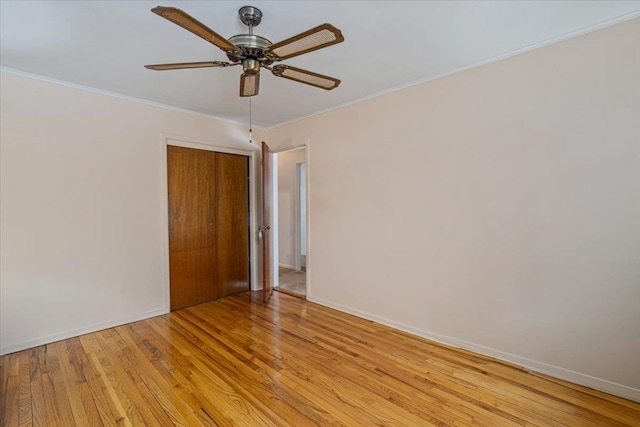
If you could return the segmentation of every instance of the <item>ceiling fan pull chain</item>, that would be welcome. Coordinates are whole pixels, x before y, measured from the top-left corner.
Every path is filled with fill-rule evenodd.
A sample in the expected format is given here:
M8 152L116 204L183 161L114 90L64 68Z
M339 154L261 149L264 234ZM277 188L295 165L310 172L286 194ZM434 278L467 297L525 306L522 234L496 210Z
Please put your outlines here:
M249 97L250 111L249 130L249 142L252 143L252 97Z

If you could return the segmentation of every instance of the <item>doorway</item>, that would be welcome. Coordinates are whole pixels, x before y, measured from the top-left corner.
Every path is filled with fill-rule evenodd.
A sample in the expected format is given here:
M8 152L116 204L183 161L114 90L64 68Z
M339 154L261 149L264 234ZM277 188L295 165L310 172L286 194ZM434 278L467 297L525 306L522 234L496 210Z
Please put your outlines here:
M250 242L249 217L250 213L249 168L249 156L166 144L167 182L169 282L170 309L174 310L250 290Z
M274 209L274 271L278 272L274 280L275 289L279 291L303 298L307 296L307 175L307 151L305 146L277 152L274 156L274 180Z

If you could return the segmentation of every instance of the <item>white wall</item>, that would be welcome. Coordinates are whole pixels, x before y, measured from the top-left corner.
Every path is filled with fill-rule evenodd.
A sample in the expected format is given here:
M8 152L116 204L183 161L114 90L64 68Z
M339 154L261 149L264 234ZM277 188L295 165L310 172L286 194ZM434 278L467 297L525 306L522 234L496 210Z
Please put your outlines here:
M412 87L270 130L269 139L275 148L307 143L310 156L310 224L311 300L342 309L422 335L489 354L640 401L640 77L640 20L634 20L491 64Z
M306 194L307 184L307 172L306 163L301 163L299 170L299 183L298 187L299 195L299 210L300 232L300 244L299 246L300 254L303 255L302 261L306 259L307 239L307 198Z
M640 20L635 20L489 65L413 87L269 131L268 140L275 149L308 143L310 192L310 299L400 327L406 330L501 357L552 374L640 400L640 141ZM2 72L0 78L0 352L4 353L163 312L162 187L161 132L249 150L246 127ZM266 137L256 129L256 142Z
M247 127L3 72L0 76L1 115L0 236L0 351L4 353L161 313L166 311L163 242L162 202L166 201L161 134L170 134L207 141L214 145L252 151L258 147L247 142ZM264 138L265 130L253 129L257 142Z
M293 269L295 265L296 247L296 217L297 209L296 205L297 201L297 175L296 164L306 162L306 149L302 148L294 150L281 152L277 154L278 160L278 243L279 265Z

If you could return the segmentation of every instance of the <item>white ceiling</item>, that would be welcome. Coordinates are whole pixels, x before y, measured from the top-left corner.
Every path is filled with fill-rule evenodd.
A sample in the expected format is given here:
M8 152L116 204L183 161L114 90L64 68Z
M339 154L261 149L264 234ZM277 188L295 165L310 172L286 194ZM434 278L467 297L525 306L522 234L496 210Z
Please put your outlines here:
M245 4L259 7L265 16L254 32L276 42L325 22L340 28L346 38L344 43L297 57L283 63L339 78L343 83L331 92L273 77L269 72L263 72L259 95L253 98L253 121L257 126L270 127L414 83L447 74L579 33L640 15L640 1L264 1L260 0L226 1L16 1L0 0L0 67L23 72L241 122L248 123L248 99L238 97L240 67L169 71L157 72L143 68L144 64L220 60L227 59L222 51L183 29L150 12L156 5L179 7L225 37L246 32L236 13Z

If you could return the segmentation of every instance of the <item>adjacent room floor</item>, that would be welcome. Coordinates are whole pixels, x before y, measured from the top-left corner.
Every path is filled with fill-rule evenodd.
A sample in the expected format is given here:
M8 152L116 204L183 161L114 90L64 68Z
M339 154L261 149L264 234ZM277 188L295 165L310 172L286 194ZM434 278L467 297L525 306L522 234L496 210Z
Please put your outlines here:
M169 314L73 338L0 357L0 425L85 426L139 425L154 426L348 426L455 426L471 425L494 426L639 426L640 404L565 382L532 374L480 355L448 347L276 291L267 306L252 303L249 292L176 311Z
M306 271L302 270L297 272L295 270L283 267L279 267L279 284L277 289L305 298L306 298Z

